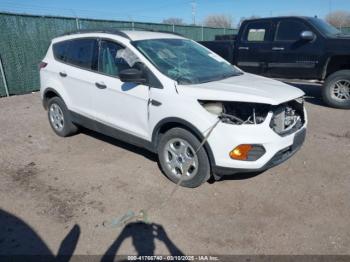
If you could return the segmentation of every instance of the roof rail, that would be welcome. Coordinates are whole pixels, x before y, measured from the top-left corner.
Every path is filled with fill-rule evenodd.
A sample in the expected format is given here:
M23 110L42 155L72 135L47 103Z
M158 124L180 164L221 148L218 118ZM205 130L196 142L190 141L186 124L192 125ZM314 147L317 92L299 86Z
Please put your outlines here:
M130 37L125 33L119 30L111 28L103 28L99 29L81 29L65 33L59 36L64 36L68 35L84 33L108 33L113 34L126 38L130 40Z
M124 32L117 29L111 28L101 28L97 29L81 29L65 33L59 36L72 35L72 34L89 33L108 33L117 35L128 39L131 40L129 36L125 33ZM148 28L138 27L119 27L119 29L135 30L139 29L140 30L154 32L165 33L180 36L184 36L178 33L169 31L152 29Z

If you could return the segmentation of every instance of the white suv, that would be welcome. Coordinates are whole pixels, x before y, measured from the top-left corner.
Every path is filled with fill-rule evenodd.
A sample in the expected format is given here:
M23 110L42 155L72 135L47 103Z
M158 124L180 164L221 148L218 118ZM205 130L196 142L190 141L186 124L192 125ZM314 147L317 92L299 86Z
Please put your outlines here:
M194 41L169 33L138 31L95 30L72 33L53 39L45 57L40 64L41 92L44 107L48 110L49 121L55 133L63 137L76 133L79 125L147 149L158 154L160 164L165 174L169 179L186 187L196 187L208 180L212 173L215 177L242 172L263 171L284 161L293 155L301 146L305 138L307 119L303 103L304 93L298 89L277 81L242 72L222 58Z

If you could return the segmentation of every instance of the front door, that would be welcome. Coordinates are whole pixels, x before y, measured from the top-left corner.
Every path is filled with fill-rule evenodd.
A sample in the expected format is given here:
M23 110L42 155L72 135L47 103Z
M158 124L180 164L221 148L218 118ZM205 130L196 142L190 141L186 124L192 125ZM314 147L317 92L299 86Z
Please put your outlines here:
M236 41L240 44L237 47L237 61L235 62L237 66L247 72L251 73L265 75L268 61L269 58L267 54L271 51L271 39L272 23L268 21L255 21L246 24L244 31L241 37L240 41Z
M271 61L268 65L268 75L272 77L289 78L310 79L315 78L318 74L318 67L319 59L322 55L322 48L320 39L316 32L306 23L302 19L298 20L294 19L283 19L277 23L276 32L271 50ZM304 31L312 31L315 35L315 39L310 41L301 39L301 33Z
M149 140L148 127L148 112L149 86L131 83L122 83L118 77L121 70L131 68L123 58L118 58L117 53L125 47L115 42L108 40L100 40L98 73L96 73L95 79L96 81L93 90L92 100L95 118L97 121L126 133L131 134L144 139Z

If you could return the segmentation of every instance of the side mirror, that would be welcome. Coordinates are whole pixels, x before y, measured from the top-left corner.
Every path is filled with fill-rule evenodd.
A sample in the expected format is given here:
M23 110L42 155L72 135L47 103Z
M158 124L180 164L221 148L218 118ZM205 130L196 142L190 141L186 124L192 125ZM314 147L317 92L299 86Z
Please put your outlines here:
M122 82L128 82L140 84L144 84L148 81L147 80L142 71L137 69L124 69L126 70L122 70L119 74L119 77Z
M310 41L314 40L315 36L316 37L314 33L311 31L303 31L300 36L301 40Z

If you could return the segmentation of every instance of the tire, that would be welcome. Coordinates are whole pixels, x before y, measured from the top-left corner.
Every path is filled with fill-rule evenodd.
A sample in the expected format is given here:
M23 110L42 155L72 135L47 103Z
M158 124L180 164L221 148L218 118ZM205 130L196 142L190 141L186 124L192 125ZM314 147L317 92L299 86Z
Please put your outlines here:
M59 136L63 137L67 137L77 133L78 131L78 127L72 123L71 117L69 112L65 104L61 98L57 97L52 97L48 102L48 119L51 127L55 133Z
M329 106L336 108L346 109L350 109L350 70L342 70L329 75L325 82L322 93L323 99L325 103ZM340 88L341 92L338 91Z
M196 154L196 152L200 145L200 142L193 134L186 130L181 128L173 128L166 132L161 138L158 147L158 156L160 165L164 173L169 179L175 183L178 183L182 175L182 172L185 173L187 163L188 168L186 174L186 176L180 184L182 187L194 188L199 186L208 180L211 172L209 160L206 152L203 146Z

